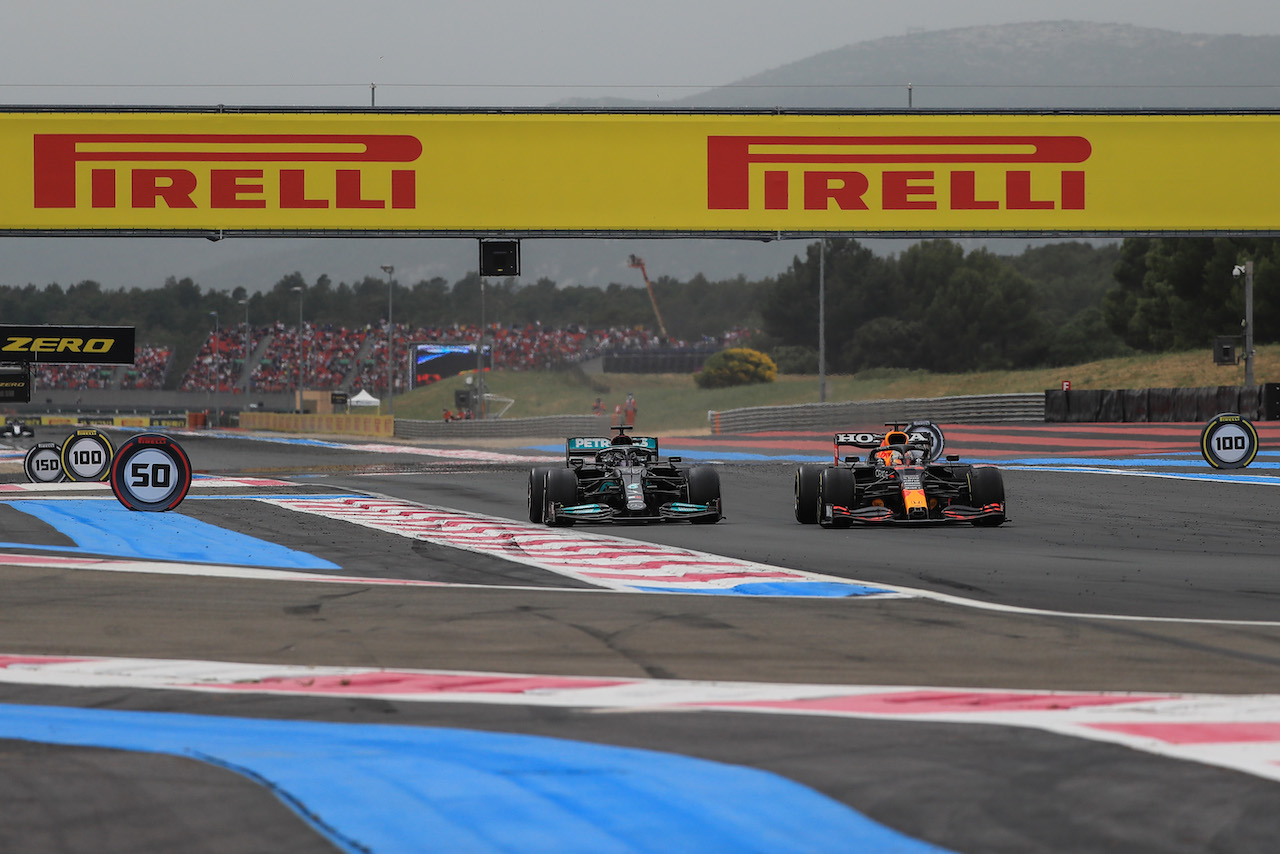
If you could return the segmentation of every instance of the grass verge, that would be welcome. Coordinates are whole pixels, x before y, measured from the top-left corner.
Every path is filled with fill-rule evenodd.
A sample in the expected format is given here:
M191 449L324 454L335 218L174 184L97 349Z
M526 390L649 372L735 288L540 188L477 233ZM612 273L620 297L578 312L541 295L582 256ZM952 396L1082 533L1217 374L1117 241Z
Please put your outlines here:
M505 418L589 413L596 398L601 397L611 415L629 392L635 394L639 405L638 424L644 429L668 431L695 431L707 429L707 412L757 406L784 405L818 402L819 396L817 376L781 375L774 383L723 389L699 389L689 374L594 374L574 371L493 371L485 376L490 393L515 400ZM1074 389L1103 388L1189 387L1244 384L1244 366L1222 367L1214 365L1209 351L1137 356L1094 362L1070 367L963 374L943 374L897 369L878 369L827 378L827 401L947 397L961 395L1040 392L1069 380ZM396 398L396 415L400 418L439 420L445 409L454 409L454 389L465 388L463 377L454 377ZM1257 348L1254 369L1256 383L1280 379L1280 344Z

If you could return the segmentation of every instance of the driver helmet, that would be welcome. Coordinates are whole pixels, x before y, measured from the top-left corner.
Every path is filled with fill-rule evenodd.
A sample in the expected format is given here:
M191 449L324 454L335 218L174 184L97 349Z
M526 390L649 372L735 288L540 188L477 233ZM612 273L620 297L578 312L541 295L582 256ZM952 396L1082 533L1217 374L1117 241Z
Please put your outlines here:
M632 438L623 433L613 437L611 441L611 445L616 446L622 445L623 446L629 446L633 444Z
M901 430L894 430L886 433L881 444L882 449L874 452L873 457L879 464L891 466L904 464L904 456L898 449L889 449L885 446L894 445L906 445L909 441L909 436Z
M904 460L903 454L899 451L895 449L879 450L872 455L878 464L888 466L894 466L903 464Z

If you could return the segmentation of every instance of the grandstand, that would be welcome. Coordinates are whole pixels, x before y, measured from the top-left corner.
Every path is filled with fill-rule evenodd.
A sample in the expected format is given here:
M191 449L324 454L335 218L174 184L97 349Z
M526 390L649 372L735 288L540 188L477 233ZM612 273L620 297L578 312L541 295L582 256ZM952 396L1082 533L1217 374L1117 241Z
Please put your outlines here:
M231 328L210 333L190 364L184 368L177 387L181 392L238 394L274 396L290 393L300 387L316 390L366 390L375 395L383 395L388 387L386 326L353 329L339 326L304 324L301 329L278 322L250 329L247 360L243 329ZM704 356L741 341L749 331L735 328L718 338L693 342L662 340L646 329L547 329L538 324L506 327L496 324L486 327L485 338L493 345L493 366L498 369L531 370L552 369L602 358L628 372L664 370L697 371ZM165 388L176 366L171 347L137 346L133 366L36 365L35 384L36 391L159 391ZM404 360L415 342L474 344L481 338L479 326L417 327L394 325L396 355ZM407 392L408 371L396 377L396 394Z

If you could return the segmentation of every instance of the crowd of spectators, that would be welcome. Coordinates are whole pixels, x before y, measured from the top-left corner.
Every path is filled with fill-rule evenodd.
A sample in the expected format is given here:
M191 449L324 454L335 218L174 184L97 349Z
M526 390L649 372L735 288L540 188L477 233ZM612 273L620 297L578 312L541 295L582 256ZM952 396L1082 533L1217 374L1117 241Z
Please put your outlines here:
M222 329L211 335L204 343L184 375L178 389L184 391L231 391L237 388L243 364L244 341L243 332L233 329Z
M356 359L366 339L371 334L369 329L350 330L330 325L313 329L309 328L310 336L304 349L304 374L305 384L311 387L335 389L343 386L344 380L354 367Z
M388 385L387 333L385 324L353 329L340 326L304 324L301 330L278 321L271 325L251 328L248 351L256 356L249 379L249 393L275 393L291 391L301 383L305 388L367 390L376 395L385 393ZM495 369L542 370L585 361L610 353L689 350L736 345L750 333L737 328L718 338L691 342L660 337L651 330L632 328L585 329L575 325L560 329L547 329L538 324L507 326L492 324L485 329L484 342L492 347L492 365ZM245 341L243 328L229 328L210 333L179 384L180 390L232 392L243 389ZM415 327L395 323L396 394L408 392L410 347L417 342L475 345L482 335L479 325ZM49 365L36 368L37 388L84 389L111 388L115 366ZM137 350L135 365L126 369L119 387L127 389L161 389L172 366L173 352L168 348L143 346Z
M134 365L126 368L120 387L126 389L158 390L163 388L173 357L172 348L145 345L136 348Z
M105 389L111 387L115 366L111 365L75 364L48 364L46 365L33 365L33 381L36 389Z
M109 389L115 386L116 372L120 366L87 364L38 364L33 366L33 377L36 389ZM162 389L173 355L172 348L144 345L135 347L134 366L124 366L118 388L127 389Z
M297 328L277 322L263 331L270 334L270 340L265 351L255 364L250 379L251 392L275 393L294 390L300 382L305 388L336 389L341 387L355 365L357 356L370 333L369 328L353 329L331 325L315 326L305 323L300 335Z
M250 391L272 393L295 389L298 379L297 368L300 362L302 336L298 335L298 329L277 321L263 331L271 337L266 350L253 366L250 381Z

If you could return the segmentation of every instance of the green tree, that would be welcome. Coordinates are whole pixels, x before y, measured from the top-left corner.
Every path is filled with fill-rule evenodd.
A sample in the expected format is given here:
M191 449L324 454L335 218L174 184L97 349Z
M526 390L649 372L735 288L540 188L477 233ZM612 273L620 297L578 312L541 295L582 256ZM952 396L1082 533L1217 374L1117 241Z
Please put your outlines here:
M969 254L935 294L923 312L924 327L928 330L923 340L925 367L935 371L961 371L1006 369L1042 363L1045 350L1044 326L1038 308L1038 294L1028 281L1002 260L983 249Z
M1255 340L1260 343L1280 340L1280 242L1273 238L1133 238L1125 240L1115 267L1116 286L1106 294L1101 307L1107 326L1133 349L1154 352L1208 347L1216 335L1238 334L1244 314L1244 280L1232 276L1232 267L1246 260L1255 261Z
M894 261L877 256L853 239L826 239L825 260L819 257L820 247L817 242L807 246L805 258L794 258L791 267L762 289L760 304L764 331L785 346L816 347L818 338L820 268L825 267L825 282L827 341L832 352L838 352L856 328L870 319L891 312L899 299L899 279Z

